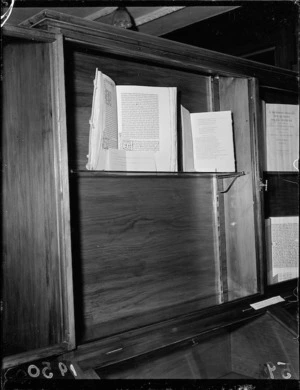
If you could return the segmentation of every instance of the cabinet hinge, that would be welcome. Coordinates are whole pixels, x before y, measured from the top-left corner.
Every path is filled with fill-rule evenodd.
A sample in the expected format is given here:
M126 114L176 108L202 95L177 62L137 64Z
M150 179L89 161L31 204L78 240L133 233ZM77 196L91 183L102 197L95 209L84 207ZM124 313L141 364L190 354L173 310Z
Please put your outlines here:
M268 180L265 180L265 183L260 177L259 182L260 191L268 191Z

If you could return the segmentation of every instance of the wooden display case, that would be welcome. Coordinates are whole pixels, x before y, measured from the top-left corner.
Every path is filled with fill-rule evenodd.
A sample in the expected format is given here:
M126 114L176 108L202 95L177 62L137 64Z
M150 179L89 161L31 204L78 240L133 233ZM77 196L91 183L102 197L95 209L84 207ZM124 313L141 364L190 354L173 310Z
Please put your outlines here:
M5 368L43 357L60 354L87 369L105 367L207 334L210 330L237 322L255 314L248 304L263 299L268 293L264 242L264 219L259 148L260 142L260 92L266 89L287 90L292 97L297 95L297 78L295 73L129 31L123 30L50 11L43 11L22 27L5 27L3 100L4 168L4 210L14 217L4 218L4 310ZM94 75L96 67L120 84L177 87L179 101L192 112L232 110L234 122L234 139L237 171L233 173L179 173L94 172L86 170ZM275 294L288 293L295 287L295 280L278 286ZM19 321L14 321L16 312L11 309L18 307ZM122 377L122 369L114 377Z

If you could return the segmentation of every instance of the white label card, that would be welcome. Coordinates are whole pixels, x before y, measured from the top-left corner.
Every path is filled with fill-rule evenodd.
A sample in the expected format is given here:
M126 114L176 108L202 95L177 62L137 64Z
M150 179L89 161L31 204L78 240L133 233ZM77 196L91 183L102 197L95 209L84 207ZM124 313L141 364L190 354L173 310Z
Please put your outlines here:
M252 304L249 305L255 310L258 310L265 307L275 304L280 303L278 302L283 302L285 301L281 296L277 296Z

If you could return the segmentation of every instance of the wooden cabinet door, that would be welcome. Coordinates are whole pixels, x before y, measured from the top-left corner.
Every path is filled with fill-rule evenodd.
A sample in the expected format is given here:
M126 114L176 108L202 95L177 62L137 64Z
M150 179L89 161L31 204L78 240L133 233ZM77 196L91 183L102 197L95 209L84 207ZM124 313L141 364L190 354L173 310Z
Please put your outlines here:
M28 31L18 28L6 27L4 31L3 52L2 117L2 157L3 161L2 205L3 261L2 267L3 339L4 368L59 353L74 348L74 331L72 271L70 235L69 197L67 159L63 56L62 36L40 31Z

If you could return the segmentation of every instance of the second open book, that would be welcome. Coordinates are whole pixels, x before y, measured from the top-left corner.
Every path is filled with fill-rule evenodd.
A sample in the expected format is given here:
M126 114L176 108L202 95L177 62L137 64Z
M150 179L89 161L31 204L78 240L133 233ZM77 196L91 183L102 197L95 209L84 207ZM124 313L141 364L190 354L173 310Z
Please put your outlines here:
M173 87L155 87L124 85L116 86L112 79L97 69L94 84L94 89L89 139L89 151L87 169L92 170L119 171L145 171L176 172L178 168L177 119L177 89ZM182 165L183 171L192 172L224 172L235 171L235 166L231 111L220 112L190 113L185 108L181 106L182 150Z
M233 136L232 115L230 111L191 113L181 105L182 139L182 159L183 171L192 172L235 172L234 144Z

